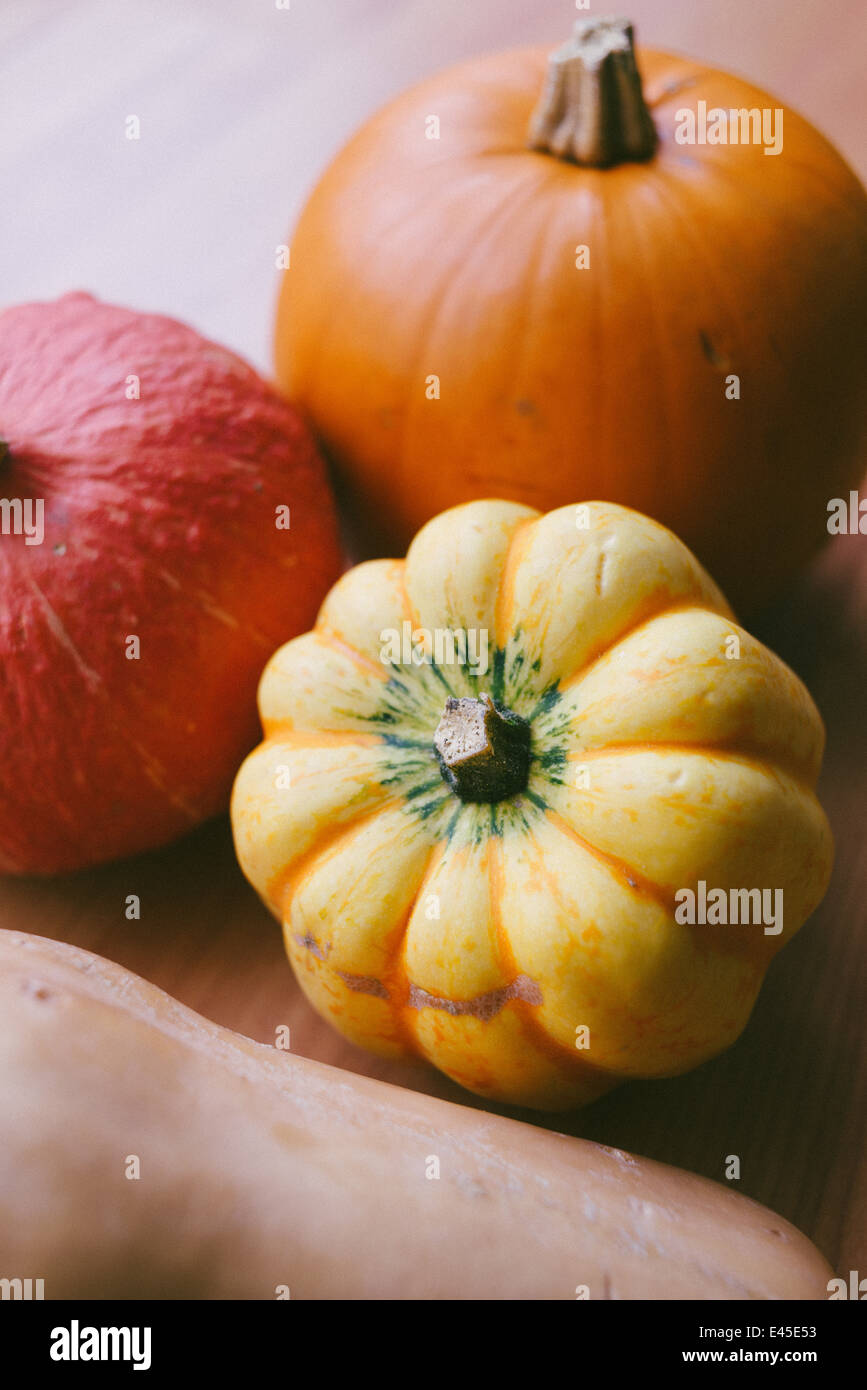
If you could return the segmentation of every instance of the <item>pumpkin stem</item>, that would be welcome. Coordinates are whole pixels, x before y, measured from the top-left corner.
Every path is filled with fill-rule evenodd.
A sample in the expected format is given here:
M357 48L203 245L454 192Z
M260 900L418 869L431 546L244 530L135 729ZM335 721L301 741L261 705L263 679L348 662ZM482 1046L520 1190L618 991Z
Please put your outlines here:
M605 167L621 162L648 160L657 146L657 133L643 95L640 76L635 61L632 25L622 19L584 19L577 22L571 39L550 55L545 85L528 127L529 147L584 166Z
M443 777L463 801L494 803L523 790L527 785L530 757L530 726L525 720L494 702L487 693L479 699L449 697L434 736L434 747L438 756Z

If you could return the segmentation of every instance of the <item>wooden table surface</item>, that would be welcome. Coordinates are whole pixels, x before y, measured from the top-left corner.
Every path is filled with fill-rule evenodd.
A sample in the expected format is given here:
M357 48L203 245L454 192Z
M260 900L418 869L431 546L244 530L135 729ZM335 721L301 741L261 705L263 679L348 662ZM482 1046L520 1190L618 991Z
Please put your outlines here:
M558 40L568 32L576 7L562 0L292 0L288 11L267 0L214 0L182 4L87 0L65 7L52 0L5 0L0 10L0 170L3 198L0 300L10 303L85 287L108 299L184 318L268 370L276 251L317 172L354 126L389 95L437 67L489 48ZM632 1150L723 1180L727 1155L741 1156L740 1189L793 1221L817 1242L838 1271L867 1270L867 857L864 852L867 781L867 538L836 541L783 604L752 627L805 677L827 721L828 751L820 791L838 841L831 889L820 911L774 965L745 1035L726 1055L679 1079L629 1085L584 1111L546 1121L552 1127ZM227 826L221 820L165 851L61 880L0 882L0 925L62 939L111 957L212 1018L261 1040L273 1042L278 1025L289 1024L295 1052L467 1103L477 1103L434 1072L372 1061L317 1020L294 983L275 927L236 868ZM864 178L867 168L862 90L867 11L857 0L691 0L635 0L628 8L645 43L702 57L740 72L799 108L829 136ZM142 920L126 922L123 903L130 892L141 897ZM140 140L124 136L129 115L140 117Z

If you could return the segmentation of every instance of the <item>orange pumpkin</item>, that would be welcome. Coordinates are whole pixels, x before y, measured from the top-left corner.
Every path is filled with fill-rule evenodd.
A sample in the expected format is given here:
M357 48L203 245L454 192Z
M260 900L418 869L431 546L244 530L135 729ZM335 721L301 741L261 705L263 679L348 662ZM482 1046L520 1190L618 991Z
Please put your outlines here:
M753 607L816 548L826 533L826 501L859 481L862 457L867 303L867 196L848 166L808 122L761 90L699 62L643 51L643 88L635 65L629 25L591 20L551 60L546 84L546 51L519 50L471 61L408 90L370 120L332 163L305 208L295 232L277 315L277 379L310 415L342 478L366 553L400 553L420 525L446 507L493 494L549 510L582 495L601 495L651 514L681 535L740 607ZM720 144L714 110L736 113ZM709 143L679 143L690 134L686 111ZM749 132L760 143L731 143Z

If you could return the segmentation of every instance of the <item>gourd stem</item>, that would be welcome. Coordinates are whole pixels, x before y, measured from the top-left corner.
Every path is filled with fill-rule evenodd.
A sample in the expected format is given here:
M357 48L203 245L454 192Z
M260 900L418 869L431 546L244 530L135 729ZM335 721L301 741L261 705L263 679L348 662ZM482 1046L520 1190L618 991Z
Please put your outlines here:
M644 97L635 58L632 25L622 19L607 18L577 21L571 40L550 55L545 85L528 127L528 144L531 148L586 167L606 167L623 162L648 160L656 148L658 136Z
M530 757L530 726L526 721L493 701L489 694L484 694L479 698L448 698L434 737L434 744L443 777L464 802L494 803L524 790L528 780Z

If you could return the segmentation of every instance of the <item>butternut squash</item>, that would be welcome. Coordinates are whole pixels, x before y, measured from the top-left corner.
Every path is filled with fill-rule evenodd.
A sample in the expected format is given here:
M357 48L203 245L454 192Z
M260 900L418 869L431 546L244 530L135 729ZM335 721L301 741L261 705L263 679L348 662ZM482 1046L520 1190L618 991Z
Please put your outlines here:
M71 946L3 930L0 949L0 1277L43 1277L46 1298L248 1298L595 1299L784 1299L825 1297L830 1269L804 1236L765 1209L709 1181L630 1155L341 1072L251 1041L212 1024L115 964Z

